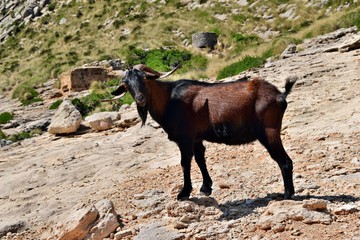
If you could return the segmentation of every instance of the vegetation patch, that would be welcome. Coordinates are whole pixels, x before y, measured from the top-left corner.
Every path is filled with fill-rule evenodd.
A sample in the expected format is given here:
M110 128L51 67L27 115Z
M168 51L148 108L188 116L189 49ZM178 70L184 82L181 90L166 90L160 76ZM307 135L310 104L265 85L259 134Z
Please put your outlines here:
M49 109L52 110L57 109L59 106L63 101L64 100L60 99L56 101L49 106Z
M35 136L40 135L44 132L40 129L35 129L29 132L22 132L8 136L6 139L11 140L9 141L15 142L20 141L25 139L34 137Z
M263 58L259 57L245 56L243 59L238 62L236 62L226 67L220 71L217 77L218 80L221 79L232 76L236 75L244 71L254 67L260 67L265 61Z
M11 113L7 112L2 112L4 113L0 113L0 124L5 124L12 120L13 119L13 115Z
M6 136L0 128L0 139L6 139Z
M357 26L359 32L360 30L360 11L354 11L356 12L351 12L341 17L338 23L340 28L345 28L355 26Z
M187 51L182 51L175 49L155 49L147 51L137 48L130 48L128 52L126 57L126 61L129 68L137 64L144 64L158 71L169 71L173 67L179 64L182 64L182 67L179 72L186 72L190 70L199 69L206 69L207 63L207 58L201 55L194 55Z
M42 101L42 100L39 96L39 94L34 88L25 83L18 85L13 92L12 97L12 98L16 98L24 105L28 105L32 103Z

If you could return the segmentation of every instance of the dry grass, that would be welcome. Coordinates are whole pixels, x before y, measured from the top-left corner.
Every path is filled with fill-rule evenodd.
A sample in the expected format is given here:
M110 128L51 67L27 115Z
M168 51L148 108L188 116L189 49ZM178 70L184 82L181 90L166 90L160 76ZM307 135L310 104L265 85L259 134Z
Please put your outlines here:
M214 14L230 13L234 9L240 9L235 2L219 5L217 1L208 0L216 5L212 7L190 10L185 6L180 6L177 1L169 1L165 4L134 1L129 2L109 0L107 1L97 1L93 4L82 2L72 1L69 6L57 4L54 15L46 16L27 26L16 37L19 43L11 47L5 45L0 47L2 54L0 68L0 91L7 90L25 81L32 85L36 85L57 76L62 72L85 63L108 58L123 58L129 46L150 49L169 46L182 50L187 50L194 54L201 54L208 57L208 67L205 71L193 70L181 76L185 78L211 78L216 77L220 70L228 65L238 61L246 55L261 56L267 51L272 48L274 54L279 54L289 43L310 35L315 36L334 29L337 20L350 9L333 14L329 17L317 19L323 15L325 9L310 9L306 7L304 2L292 0L288 2L297 6L298 19L289 21L278 18L283 11L278 10L279 0L259 2L257 7L246 7L242 8L239 15L228 14L228 18L225 22L214 18ZM183 46L182 42L185 38L191 40L191 34L200 31L214 31L220 34L219 39L220 43L216 50L219 54L211 55L206 52ZM280 36L269 41L251 42L246 46L239 48L239 44L234 38L234 34L251 35L257 26L264 26L281 31ZM273 22L268 22L259 15L258 9L260 5L268 7L267 14L272 13L274 18ZM15 61L19 64L11 71L3 69ZM306 21L312 22L310 26L298 27ZM67 18L67 23L59 25L61 18ZM183 37L175 36L175 31L182 31ZM127 29L131 30L131 34L122 34ZM44 18L48 18L48 24L44 24ZM113 22L117 20L121 20L117 26ZM294 30L292 34L288 29ZM77 14L81 11L82 15Z

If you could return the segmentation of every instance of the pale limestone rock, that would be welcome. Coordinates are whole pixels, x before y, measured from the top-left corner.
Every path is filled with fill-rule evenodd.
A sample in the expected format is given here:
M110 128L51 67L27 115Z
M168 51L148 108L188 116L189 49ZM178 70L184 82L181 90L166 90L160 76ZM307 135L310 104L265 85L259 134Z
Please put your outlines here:
M358 207L352 204L346 204L342 206L341 206L334 210L334 213L337 215L347 215L351 213L353 213L359 211Z
M114 122L120 119L120 114L117 112L99 112L85 118L85 121L87 121L91 127L93 129L97 131L101 131L109 129L113 126Z
M84 208L80 209L70 216L69 218L66 222L66 233L58 240L77 240L85 238L91 228L98 217L99 213L95 206L93 206L89 208Z
M112 202L106 199L104 199L99 201L95 204L95 208L97 209L99 213L99 217L92 228L91 227L89 234L83 239L86 240L101 240L106 237L111 233L114 232L119 225L117 212L116 213Z
M110 235L110 233L114 232L119 225L118 216L114 209L112 202L106 199L98 201L95 205L87 208L81 208L71 215L65 223L65 234L58 240L101 240Z
M55 113L48 128L48 132L54 134L65 134L72 133L76 132L79 127L82 120L82 117L79 111L72 104L70 100L64 100L63 102Z

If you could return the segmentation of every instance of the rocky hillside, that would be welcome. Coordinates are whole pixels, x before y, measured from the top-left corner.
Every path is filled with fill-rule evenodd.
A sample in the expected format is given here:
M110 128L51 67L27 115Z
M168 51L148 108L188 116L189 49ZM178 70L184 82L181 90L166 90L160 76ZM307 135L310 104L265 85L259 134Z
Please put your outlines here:
M230 146L206 143L208 167L214 182L214 190L211 197L200 196L198 192L202 182L201 175L194 163L192 174L194 191L188 201L177 202L175 198L182 183L182 176L177 146L168 140L162 129L152 119L142 128L134 106L120 111L121 119L112 129L98 132L90 130L85 122L76 134L57 136L47 133L0 148L0 180L2 187L0 194L0 233L3 239L68 239L75 234L93 239L300 239L360 239L360 106L360 36L355 27L314 38L292 47L278 60L269 60L264 67L245 72L246 76L262 76L283 91L284 79L290 75L297 75L299 79L288 99L289 104L284 118L282 136L284 144L294 163L294 180L296 195L293 200L284 201L279 197L283 187L279 169L262 146L258 142L242 146ZM43 119L53 116L54 112L48 110L48 101L24 107L14 100L1 96L0 112L12 109L14 113L13 122L18 122L19 126L13 126L3 131L15 131L17 127L25 127ZM50 91L50 87L40 91L44 96Z
M59 1L35 0L14 0L10 1L0 1L0 59L0 91L7 93L24 85L33 87L58 77L62 73L76 66L95 61L114 59L130 60L136 49L146 50L161 48L170 48L184 51L207 58L207 66L188 68L188 75L205 79L216 77L221 69L248 54L267 57L279 55L289 43L299 43L304 39L345 27L359 24L359 2L355 0L346 1L314 0L309 1L287 0L256 1L252 0L226 1L209 0L153 1L116 1L112 0L100 1L87 0L77 1L73 0ZM192 34L203 31L214 32L218 37L218 43L210 55L205 51L199 51L192 46Z

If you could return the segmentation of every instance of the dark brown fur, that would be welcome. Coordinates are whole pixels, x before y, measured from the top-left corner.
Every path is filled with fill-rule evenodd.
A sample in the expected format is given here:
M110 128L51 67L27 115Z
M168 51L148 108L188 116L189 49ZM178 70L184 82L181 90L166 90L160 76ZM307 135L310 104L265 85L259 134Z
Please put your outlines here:
M284 198L290 198L294 193L292 174L292 161L285 151L281 141L280 134L283 115L287 106L286 97L297 79L288 79L285 85L285 92L281 93L275 86L257 77L251 81L237 81L228 83L214 84L188 80L180 80L172 82L154 80L158 77L152 72L148 74L144 71L136 70L130 70L124 80L124 84L137 102L139 114L145 124L147 112L158 122L168 135L169 139L177 143L181 153L181 163L184 174L184 186L178 195L178 199L188 198L192 190L190 174L191 160L194 155L203 176L203 184L200 191L209 196L212 191L212 181L207 170L205 161L203 140L233 145L247 143L258 140L262 143L279 166L283 176L285 189Z

